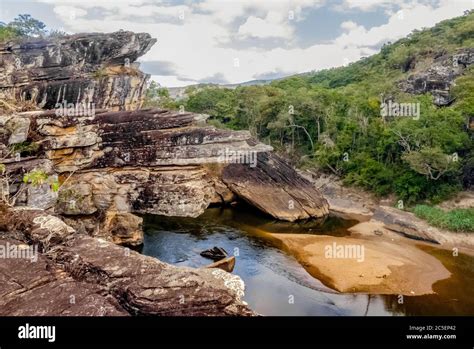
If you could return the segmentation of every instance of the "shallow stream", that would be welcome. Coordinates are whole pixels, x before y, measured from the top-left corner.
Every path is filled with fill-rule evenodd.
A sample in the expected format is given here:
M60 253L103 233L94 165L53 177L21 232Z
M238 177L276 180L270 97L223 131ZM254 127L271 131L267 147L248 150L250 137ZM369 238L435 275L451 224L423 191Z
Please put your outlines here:
M145 239L142 254L156 257L165 262L180 266L202 267L213 262L199 255L201 251L217 246L222 247L231 255L236 255L236 265L233 273L239 275L245 283L246 287L244 300L257 312L264 315L446 315L474 315L474 257L459 254L454 260L450 251L429 247L422 248L440 260L452 274L451 278L434 283L433 288L437 294L422 296L404 297L401 305L397 296L358 294L342 294L330 289L313 277L291 256L273 246L265 236L265 232L319 234L339 236L349 235L347 228L357 223L331 217L322 222L289 223L276 221L248 208L211 208L198 218L172 218L160 216L145 216Z

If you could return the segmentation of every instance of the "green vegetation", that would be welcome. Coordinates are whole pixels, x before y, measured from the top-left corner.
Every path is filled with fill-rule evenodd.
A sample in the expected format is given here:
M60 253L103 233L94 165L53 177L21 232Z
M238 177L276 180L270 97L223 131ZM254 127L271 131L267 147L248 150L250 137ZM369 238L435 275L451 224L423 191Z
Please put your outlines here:
M48 178L48 176L44 171L40 170L35 170L28 173L23 176L23 182L26 184L30 183L34 186L38 186L43 184Z
M13 144L10 148L10 152L15 154L18 153L22 155L20 156L29 156L37 152L39 148L40 147L38 143L25 141L25 142Z
M0 41L4 41L13 39L21 37L40 37L46 35L46 25L42 22L32 17L28 14L20 14L11 22L7 24L3 23L0 23Z
M442 228L454 231L467 232L474 232L474 208L464 209L455 209L448 211L443 211L442 209L425 205L418 205L414 207L413 211L416 216L425 220L432 225Z
M17 32L19 36L38 37L46 33L46 25L42 22L32 17L28 14L19 14L13 21L8 24L8 27L13 28Z
M246 129L262 141L270 143L280 152L291 158L301 166L315 167L338 174L348 184L359 186L381 195L394 194L408 205L423 201L438 202L457 192L465 185L472 183L471 173L474 168L474 147L471 134L466 126L468 118L474 116L474 73L472 68L464 76L457 79L454 94L456 98L454 105L442 108L434 106L430 95L412 95L403 93L398 86L398 81L405 79L415 70L428 68L434 56L441 54L452 54L461 48L474 47L474 12L442 22L432 28L414 32L406 38L383 46L380 53L344 67L309 73L275 81L268 85L239 87L234 90L216 87L189 88L187 99L182 102L186 110L209 114L214 123L233 129ZM400 103L420 103L420 117L396 117L385 120L381 115L381 98L388 97Z
M170 98L168 90L165 88L161 88L156 82L152 81L146 92L145 99L143 106L145 108L149 108L156 107L154 108L172 109L176 109L180 106L174 100Z
M46 37L54 39L55 38L60 38L68 34L59 30L47 30L45 24L41 21L34 18L28 14L19 14L15 19L7 24L7 23L0 22L0 42L7 41L15 39L24 38L33 38Z
M56 193L60 188L59 180L55 177L49 177L44 170L36 169L33 170L24 174L22 178L22 182L14 193L11 190L12 186L18 184L16 179L12 178L7 172L5 164L0 163L0 204L6 205L11 207L15 206L16 201L28 187L28 185L35 187L48 183L51 189Z
M19 35L17 31L13 28L8 26L3 23L0 23L0 42L11 40L18 37Z
M235 113L236 99L232 90L215 87L210 87L200 90L191 88L187 88L188 98L186 106L188 110L199 110L203 113L210 114L214 114L215 118L224 123L230 121L230 116Z

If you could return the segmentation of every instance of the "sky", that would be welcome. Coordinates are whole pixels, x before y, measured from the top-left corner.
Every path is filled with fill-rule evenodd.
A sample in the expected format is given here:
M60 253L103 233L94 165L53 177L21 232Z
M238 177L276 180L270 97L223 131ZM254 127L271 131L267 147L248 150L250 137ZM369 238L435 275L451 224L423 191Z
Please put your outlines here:
M142 70L152 75L152 79L166 87L175 87L201 83L237 83L258 79L273 79L294 74L345 65L378 52L383 44L404 37L414 30L432 26L440 21L462 15L465 10L474 9L474 0L228 0L41 0L0 0L0 21L7 23L19 14L27 13L44 22L49 29L61 30L68 33L91 32L113 32L121 29L139 32L148 32L158 41L147 54L139 58Z

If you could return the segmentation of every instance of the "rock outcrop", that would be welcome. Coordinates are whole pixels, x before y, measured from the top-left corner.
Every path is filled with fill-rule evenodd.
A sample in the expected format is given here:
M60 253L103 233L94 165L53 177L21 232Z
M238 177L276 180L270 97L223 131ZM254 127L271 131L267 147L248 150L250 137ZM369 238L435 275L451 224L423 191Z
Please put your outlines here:
M134 61L149 50L156 41L149 34L121 31L109 34L78 34L50 40L36 39L0 44L0 99L30 102L44 109L53 109L57 103L94 104L95 108L135 109L141 105L142 99L148 76L140 71Z
M462 74L467 67L474 63L474 48L459 50L455 55L445 55L435 58L433 62L427 70L415 73L409 76L407 80L401 82L400 86L403 91L414 94L432 93L434 99L433 103L439 106L449 105L453 100L450 91L455 79Z
M31 256L37 259L33 262L27 258L4 258L0 264L0 315L20 315L27 316L50 315L82 315L105 316L147 315L210 316L214 315L241 316L255 315L241 300L244 290L244 284L240 278L218 269L198 269L175 267L106 241L79 233L56 217L39 210L16 209L8 211L3 211L0 217L0 243L1 251L14 251L16 247L24 250L31 249ZM22 257L29 257L24 252Z
M257 153L272 150L267 145L251 143L251 135L245 131L238 132L218 129L211 126L199 126L203 119L198 115L160 110L139 110L141 111L99 112L94 117L62 117L50 112L23 113L7 117L17 120L28 119L30 127L25 131L28 141L37 145L38 149L34 158L7 158L7 172L20 179L25 172L40 168L51 177L57 176L62 186L56 196L47 184L39 194L31 189L21 203L41 209L53 209L57 213L69 218L68 222L80 231L95 235L107 234L114 241L133 245L141 243L140 224L137 220L117 218L129 213L148 213L172 216L198 216L216 199L216 182L223 186L210 163L226 165L221 158L222 151L240 153ZM12 137L8 130L4 136L5 143ZM73 217L80 218L77 223L72 222ZM86 219L92 216L102 219Z
M386 206L380 206L374 213L372 220L382 222L387 229L394 231L408 237L416 239L443 245L446 247L455 247L459 248L463 247L472 249L474 246L474 236L472 233L452 232L431 226L425 221L415 216L413 213L399 210L395 208Z
M51 178L57 178L60 188L56 193L48 182L36 186L30 185L17 199L17 204L48 210L60 215L79 232L107 239L115 243L134 246L142 243L141 219L131 214L150 214L197 217L211 204L227 203L239 197L276 218L291 221L323 216L328 213L327 201L287 164L275 155L270 155L271 147L254 141L249 132L218 129L206 123L206 116L193 113L153 109L136 109L142 98L146 76L131 64L156 41L147 34L119 32L111 34L80 34L52 41L35 40L30 42L5 44L0 50L0 58L6 63L0 74L0 94L16 101L27 100L44 110L11 113L0 116L0 158L6 166L6 174L16 180L9 188L13 194L26 185L20 181L24 174L38 168ZM140 79L139 87L135 89L130 86L121 89L108 80L104 89L100 84L108 79L127 81L134 78ZM23 66L21 73L15 71L14 62L19 60ZM97 109L76 108L93 102ZM79 81L90 85L87 89ZM64 101L60 107L54 104ZM69 101L75 106L69 109Z

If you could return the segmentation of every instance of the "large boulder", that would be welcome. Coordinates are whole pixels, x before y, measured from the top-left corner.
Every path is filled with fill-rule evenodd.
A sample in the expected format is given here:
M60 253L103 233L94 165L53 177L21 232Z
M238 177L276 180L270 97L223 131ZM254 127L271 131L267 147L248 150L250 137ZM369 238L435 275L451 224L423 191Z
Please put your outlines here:
M296 172L291 166L276 155L271 153L261 153L257 155L258 160L256 166L252 167L247 164L231 164L224 169L222 177L223 182L239 197L266 213L278 219L290 221L312 218L320 218L325 216L330 212L328 203L311 183Z

